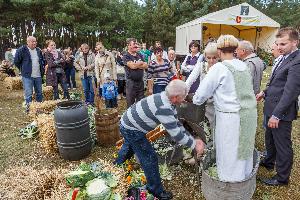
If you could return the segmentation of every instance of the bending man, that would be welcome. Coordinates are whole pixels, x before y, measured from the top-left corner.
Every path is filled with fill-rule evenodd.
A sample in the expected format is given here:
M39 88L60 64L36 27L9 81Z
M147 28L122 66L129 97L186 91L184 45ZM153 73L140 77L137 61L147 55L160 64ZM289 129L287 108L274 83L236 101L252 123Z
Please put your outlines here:
M174 105L182 103L187 95L187 88L184 82L180 80L174 80L168 84L164 92L149 96L143 99L132 106L122 115L120 126L120 131L125 141L120 151L117 159L114 163L121 164L136 154L141 163L141 166L144 171L147 181L147 190L159 199L167 200L172 198L172 193L164 191L159 173L158 159L154 149L151 144L146 138L146 133L154 129L157 125L162 124L173 139L179 143L187 146L193 149L195 149L198 154L202 154L204 147L204 143L199 139L195 139L190 135L188 135L185 129L179 122L177 118L177 113Z

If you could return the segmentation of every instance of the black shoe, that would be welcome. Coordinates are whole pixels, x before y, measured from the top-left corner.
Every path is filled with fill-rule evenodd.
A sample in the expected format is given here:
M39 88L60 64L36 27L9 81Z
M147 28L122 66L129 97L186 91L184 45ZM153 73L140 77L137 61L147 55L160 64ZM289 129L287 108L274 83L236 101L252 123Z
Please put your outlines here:
M169 200L173 198L173 194L172 193L167 191L163 191L159 196L154 196L160 200Z
M261 160L259 164L260 166L264 167L269 171L275 170L274 169L274 165L273 167L269 166L266 165L264 161L265 160Z
M283 182L279 181L274 177L270 178L261 178L260 180L265 184L271 186L281 186L288 185L288 182Z

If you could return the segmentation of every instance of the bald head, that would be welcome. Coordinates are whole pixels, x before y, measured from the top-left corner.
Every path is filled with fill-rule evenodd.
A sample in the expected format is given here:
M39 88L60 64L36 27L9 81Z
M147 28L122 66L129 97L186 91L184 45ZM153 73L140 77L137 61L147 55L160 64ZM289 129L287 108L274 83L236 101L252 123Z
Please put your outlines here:
M37 41L35 37L31 36L30 36L28 37L27 38L27 46L31 49L35 49L37 44Z

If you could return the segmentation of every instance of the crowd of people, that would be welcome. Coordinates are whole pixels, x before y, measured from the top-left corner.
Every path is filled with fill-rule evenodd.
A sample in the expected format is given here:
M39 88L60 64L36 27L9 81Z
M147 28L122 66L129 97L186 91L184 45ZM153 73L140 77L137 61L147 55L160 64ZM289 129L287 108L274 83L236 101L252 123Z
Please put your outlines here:
M70 99L69 89L77 87L75 76L76 70L80 77L86 104L94 105L94 100L96 95L100 96L104 101L107 108L118 107L118 99L126 98L127 108L120 121L120 131L125 141L115 162L120 165L136 153L147 178L147 190L159 199L172 199L172 194L164 190L160 179L157 157L153 148L144 135L159 124L164 126L172 138L179 143L188 146L198 155L202 154L205 146L203 141L189 135L177 118L175 106L185 101L198 105L206 103L205 114L213 131L216 154L217 173L220 180L227 182L235 182L244 180L251 174L253 167L253 155L257 122L257 102L264 98L264 118L266 155L260 164L270 170L277 168L275 177L260 179L267 185L284 185L288 184L293 161L293 154L291 137L292 121L297 118L298 106L298 97L300 93L300 53L297 47L299 43L299 34L294 28L284 28L279 30L272 48L272 52L275 58L271 76L266 89L261 88L262 77L266 66L261 58L256 54L253 46L250 41L240 40L231 35L222 35L216 40L211 39L206 45L202 55L201 46L197 41L192 41L189 46L189 53L181 63L177 61L174 49L170 47L166 52L160 41L156 41L154 47L147 49L146 43L139 44L135 38L127 39L126 52L108 51L101 42L96 43L95 52L86 44L82 44L78 50L73 52L70 47L58 52L54 41L46 40L46 49L42 50L36 47L37 43L36 38L31 36L27 38L27 44L18 49L14 58L9 58L8 64L17 66L21 72L27 109L32 100L32 94L34 89L38 103L43 100L42 91L42 78L46 74L46 85L53 87L54 99L59 99L58 84L63 88L63 98ZM148 97L144 97L147 90Z

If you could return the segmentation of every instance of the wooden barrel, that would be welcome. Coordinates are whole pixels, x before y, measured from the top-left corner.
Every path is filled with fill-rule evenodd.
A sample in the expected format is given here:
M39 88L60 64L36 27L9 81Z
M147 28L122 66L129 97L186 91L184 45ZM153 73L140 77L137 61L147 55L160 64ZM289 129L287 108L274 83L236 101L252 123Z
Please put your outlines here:
M92 147L92 140L90 132L89 123L88 111L86 106L80 101L65 101L57 104L57 107L54 113L55 126L57 134L57 143L61 157L67 160L79 160L89 155L91 151Z
M120 138L119 128L119 124L118 111L115 109L101 109L97 111L96 111L94 115L95 117L96 133L97 139L97 143L101 146L110 146L115 145L115 144Z
M215 152L213 151L208 151L203 161L202 178L202 182L201 186L202 192L206 200L248 200L252 199L252 197L255 191L256 185L256 175L258 170L260 158L259 153L256 149L253 154L253 168L252 172L249 177L242 181L238 182L223 182L217 179L212 177L208 174L206 170L210 165L216 161Z

